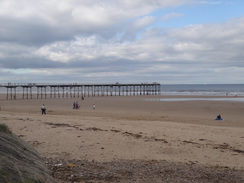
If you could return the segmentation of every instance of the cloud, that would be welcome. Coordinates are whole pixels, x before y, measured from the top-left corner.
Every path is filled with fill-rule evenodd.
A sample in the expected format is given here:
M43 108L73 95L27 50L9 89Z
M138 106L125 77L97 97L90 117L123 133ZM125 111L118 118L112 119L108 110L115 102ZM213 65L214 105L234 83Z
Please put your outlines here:
M218 75L220 79L227 78L221 74L228 72L230 76L233 70L239 78L244 68L243 58L244 40L244 18L232 19L221 23L189 25L185 27L167 29L162 26L153 26L160 19L152 13L161 9L197 1L187 0L137 0L133 1L129 0L104 0L100 1L96 0L85 1L75 0L46 0L40 1L28 0L24 1L2 0L0 4L0 61L1 77L0 81L4 82L17 80L34 82L57 81L78 82L82 80L88 82L109 82L115 81L122 82L127 81L144 82L168 80L170 82L180 82L186 77L185 81L194 82L203 78L210 80ZM174 11L163 16L163 20L170 20L184 15ZM234 77L228 80L231 82L243 80Z
M87 1L71 0L68 1L64 0L46 0L40 1L28 0L24 1L6 0L2 0L0 3L0 20L1 26L0 33L0 41L13 42L17 42L21 44L43 45L55 41L71 40L76 35L87 35L100 34L104 35L108 31L110 36L116 35L118 31L129 25L135 18L148 14L156 9L180 4L185 1L176 0L172 1L154 0L153 1L141 0L130 1L126 0L116 0L118 1L104 0L100 1L96 0Z
M241 33L244 29L243 22L244 24L244 18L238 19L233 19L226 22L222 24L195 25L188 26L182 29L176 29L170 32L168 35L170 37L178 40L178 44L181 43L181 47L178 47L178 49L183 49L184 53L188 53L194 56L194 60L199 60L207 62L211 62L213 64L229 65L230 62L239 62L237 57L243 56L241 49L243 49L242 43L244 43L244 37Z

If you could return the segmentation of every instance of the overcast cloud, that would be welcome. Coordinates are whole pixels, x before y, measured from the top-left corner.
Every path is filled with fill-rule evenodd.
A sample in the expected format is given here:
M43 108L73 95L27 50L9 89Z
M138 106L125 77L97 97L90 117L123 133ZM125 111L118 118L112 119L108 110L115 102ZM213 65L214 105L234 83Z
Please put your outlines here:
M110 0L44 0L40 1L32 0L0 0L0 83L15 82L39 82L44 83L48 82L71 83L106 83L117 82L126 83L159 82L163 84L214 83L244 83L244 14L232 14L236 7L244 7L242 1L214 0ZM225 15L225 8L229 10Z

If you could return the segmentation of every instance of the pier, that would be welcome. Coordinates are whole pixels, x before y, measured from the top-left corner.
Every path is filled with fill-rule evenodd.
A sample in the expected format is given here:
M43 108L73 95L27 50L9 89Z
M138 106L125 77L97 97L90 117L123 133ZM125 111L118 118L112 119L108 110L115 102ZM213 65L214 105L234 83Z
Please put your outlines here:
M35 99L58 98L72 98L81 97L110 96L119 96L142 95L158 95L160 92L160 84L155 82L153 83L127 84L116 83L114 84L80 84L76 83L68 84L61 84L55 83L57 84L25 83L6 83L0 84L0 87L6 88L6 99L15 100L17 99L17 96L23 99Z

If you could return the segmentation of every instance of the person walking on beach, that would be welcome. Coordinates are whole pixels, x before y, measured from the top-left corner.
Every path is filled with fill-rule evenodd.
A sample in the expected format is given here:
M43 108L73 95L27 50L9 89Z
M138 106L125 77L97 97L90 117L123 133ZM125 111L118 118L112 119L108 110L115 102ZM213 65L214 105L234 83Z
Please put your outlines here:
M45 114L46 116L46 108L44 104L43 104L41 108L42 114L42 115Z
M93 109L95 109L96 108L94 103L93 105Z

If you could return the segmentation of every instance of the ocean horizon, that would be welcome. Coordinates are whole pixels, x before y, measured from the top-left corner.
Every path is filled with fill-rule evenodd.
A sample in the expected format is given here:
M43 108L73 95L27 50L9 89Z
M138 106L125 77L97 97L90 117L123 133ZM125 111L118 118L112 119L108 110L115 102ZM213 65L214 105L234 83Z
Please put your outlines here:
M244 84L161 84L161 95L194 95L213 96L244 96Z

